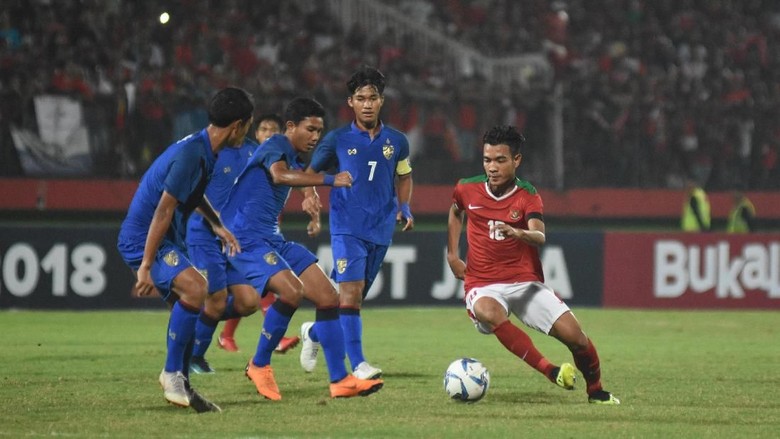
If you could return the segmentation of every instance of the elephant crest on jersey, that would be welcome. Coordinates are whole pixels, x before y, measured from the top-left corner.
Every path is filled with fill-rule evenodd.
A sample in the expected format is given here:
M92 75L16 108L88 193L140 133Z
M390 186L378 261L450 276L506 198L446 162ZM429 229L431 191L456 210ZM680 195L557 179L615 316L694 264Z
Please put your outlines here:
M394 146L390 143L390 139L387 139L385 145L383 145L383 149L382 149L384 157L389 161L392 157L394 153Z

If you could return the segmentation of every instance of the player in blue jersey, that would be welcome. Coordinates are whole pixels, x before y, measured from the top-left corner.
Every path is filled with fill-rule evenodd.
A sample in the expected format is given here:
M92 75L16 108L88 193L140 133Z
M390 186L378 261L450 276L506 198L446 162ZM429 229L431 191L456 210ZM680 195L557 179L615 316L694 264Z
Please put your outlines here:
M363 299L378 274L391 241L396 222L403 223L402 231L412 230L414 222L409 206L413 184L408 141L404 134L382 123L379 116L384 100L385 79L381 72L371 67L363 67L353 74L347 84L349 95L346 101L356 116L352 123L329 132L315 152L307 172L316 173L333 168L349 172L353 177L352 187L332 189L330 193L330 230L334 267L331 276L339 285L340 309L340 322L344 331L346 350L355 376L366 379L381 377L382 370L370 365L364 357L362 346L362 322L360 311ZM303 343L300 360L304 370L311 372L316 365L319 344L315 333L311 333L311 322L305 322L300 330ZM316 198L316 192L311 190L307 192L307 199Z
M256 121L257 125L254 132L254 136L258 143L262 144L266 140L275 134L281 134L284 123L278 115L271 113L256 117ZM218 338L218 346L223 349L230 352L237 352L238 348L234 337L235 331L241 319L240 317L235 317L227 320ZM299 343L300 339L298 336L289 337L285 336L280 341L278 346L276 347L275 352L284 353L293 348ZM259 301L260 309L264 316L267 312L268 308L272 305L276 298L274 294L270 293L263 296ZM193 357L193 365L197 362Z
M118 249L126 263L135 271L137 280L135 287L138 295L146 296L156 292L171 306L167 332L167 354L165 364L159 378L166 401L183 408L191 406L197 411L219 411L219 407L207 401L189 386L187 362L192 348L196 322L207 293L207 280L190 264L185 247L186 222L190 214L196 209L206 218L228 254L240 253L240 246L234 235L226 228L204 194L218 154L225 146L240 144L251 125L254 106L250 95L241 89L231 87L220 90L211 99L208 109L209 125L201 131L190 135L168 147L152 164L142 178L119 232Z
M243 251L229 258L230 263L246 277L258 291L272 291L279 297L267 312L255 355L247 363L246 376L254 383L258 393L271 400L281 400L281 395L270 364L273 351L286 330L293 315L303 298L311 300L316 306L316 321L313 331L319 336L328 365L331 397L349 397L373 393L383 386L382 380L360 380L347 372L344 362L344 344L343 333L338 321L338 295L317 262L317 258L302 245L285 240L279 229L279 216L288 198L292 186L307 187L318 185L350 187L352 179L348 171L334 175L316 175L303 172L303 163L299 155L314 149L322 134L325 112L320 104L309 98L296 98L289 103L285 111L285 133L272 136L255 153L236 181L221 212L223 218L241 243ZM318 214L311 212L310 230L319 229Z
M196 373L214 373L204 355L209 347L219 321L252 314L258 310L257 292L238 271L228 265L227 259L214 235L208 222L202 215L195 213L189 219L186 239L188 254L192 263L208 279L208 295L197 322L192 357L190 363L190 370ZM253 152L259 146L254 141L247 139L241 144L225 148L218 155L211 180L205 191L205 195L214 206L222 206L236 178L246 165Z

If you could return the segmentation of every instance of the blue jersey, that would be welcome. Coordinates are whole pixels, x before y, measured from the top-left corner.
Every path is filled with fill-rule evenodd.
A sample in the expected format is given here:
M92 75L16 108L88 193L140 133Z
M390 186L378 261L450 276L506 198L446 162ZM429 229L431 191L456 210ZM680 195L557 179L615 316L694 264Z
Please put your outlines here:
M226 203L221 210L221 216L223 221L236 237L243 247L249 247L267 240L279 241L284 239L279 229L279 219L292 187L274 184L269 169L275 162L285 161L289 169L303 169L303 163L285 135L275 134L264 142L254 153L230 190Z
M138 260L142 258L147 235L156 209L164 191L175 197L179 203L164 238L184 249L186 230L186 222L191 212L201 203L205 189L212 173L216 159L207 131L203 129L184 138L168 147L152 164L143 177L129 207L127 215L120 228L119 245L129 254L137 254Z
M396 220L397 206L395 183L396 168L399 161L409 158L409 147L407 137L399 131L383 125L375 138L371 140L368 133L359 129L354 123L331 131L323 139L313 155L310 167L318 172L335 167L340 171L349 171L353 179L352 186L348 188L332 188L330 194L330 234L335 235L340 234L351 235L376 244L387 245L391 243Z
M224 203L234 182L247 163L253 152L258 146L257 142L247 139L239 148L226 147L219 153L210 182L206 188L205 195L215 209L219 210ZM194 212L188 222L186 241L188 245L214 242L216 239L207 220L200 213Z

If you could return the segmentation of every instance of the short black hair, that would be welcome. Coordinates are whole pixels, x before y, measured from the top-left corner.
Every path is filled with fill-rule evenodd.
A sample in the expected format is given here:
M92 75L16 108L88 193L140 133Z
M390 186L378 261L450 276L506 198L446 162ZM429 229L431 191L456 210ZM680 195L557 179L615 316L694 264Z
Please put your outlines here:
M208 111L209 122L218 127L226 127L237 120L245 121L250 119L254 111L254 106L252 96L243 89L235 87L228 87L218 91L212 98L209 104Z
M280 129L284 130L284 122L278 114L274 113L265 113L255 118L255 125L254 132L258 129L260 124L264 121L270 121L274 122L278 125Z
M521 146L525 143L526 139L514 126L504 125L498 125L493 127L484 134L483 139L483 144L497 145L504 144L508 145L513 156L520 153Z
M312 98L304 97L296 97L288 103L284 115L285 121L291 121L296 125L308 117L320 117L324 119L325 115L325 109L321 104Z
M347 88L350 96L355 93L356 90L365 86L371 86L375 87L379 94L382 95L386 84L385 77L380 71L375 68L368 66L363 66L355 72L353 74L347 83Z

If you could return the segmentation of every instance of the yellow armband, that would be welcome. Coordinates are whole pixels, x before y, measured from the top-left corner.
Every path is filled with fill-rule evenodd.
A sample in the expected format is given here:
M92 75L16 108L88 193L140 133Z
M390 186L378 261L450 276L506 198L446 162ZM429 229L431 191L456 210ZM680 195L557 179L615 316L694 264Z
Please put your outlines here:
M405 175L411 172L412 170L408 157L398 162L396 168L396 174L399 175Z

